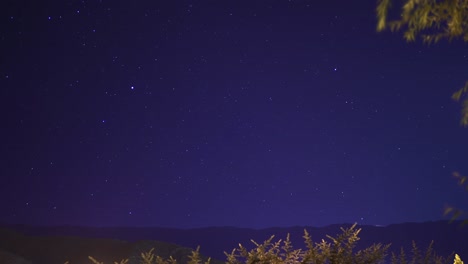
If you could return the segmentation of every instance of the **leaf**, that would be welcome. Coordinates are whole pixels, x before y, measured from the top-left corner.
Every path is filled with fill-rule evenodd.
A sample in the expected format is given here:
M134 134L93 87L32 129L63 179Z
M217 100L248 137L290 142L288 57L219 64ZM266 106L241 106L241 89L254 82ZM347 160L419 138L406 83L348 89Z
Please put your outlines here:
M463 264L463 262L459 256L458 254L455 254L454 264Z
M383 31L386 27L387 17L388 9L389 9L391 4L390 1L391 0L379 0L376 10L378 22L377 26L377 30L378 32Z
M404 29L403 36L407 42L415 41L417 37L422 37L423 42L427 44L435 43L443 39L451 40L455 38L461 37L463 41L468 42L468 0L441 1L433 0L403 0L403 4L400 15L400 19L388 22L388 11L391 4L391 0L378 0L377 9L377 32L384 31L388 25L391 31L396 31Z
M415 41L415 36L414 31L411 31L409 30L404 33L404 37L406 40L406 41L410 42Z

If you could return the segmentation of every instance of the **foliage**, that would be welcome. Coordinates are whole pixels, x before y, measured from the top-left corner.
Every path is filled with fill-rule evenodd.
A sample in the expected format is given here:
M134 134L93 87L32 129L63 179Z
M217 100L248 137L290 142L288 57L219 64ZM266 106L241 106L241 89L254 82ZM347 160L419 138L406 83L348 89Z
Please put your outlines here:
M140 264L177 264L177 260L175 259L171 256L170 255L168 259L164 259L159 256L155 256L153 252L155 248L151 248L148 252L142 252L141 255L141 260ZM201 257L199 253L199 246L194 252L192 249L192 253L187 264L206 264L210 264L210 258L205 262L203 263ZM91 256L88 256L89 260L94 264L105 264L102 262L100 262ZM129 259L124 259L119 262L114 262L114 264L128 264ZM64 263L68 264L68 262Z
M452 39L462 37L465 42L468 42L468 0L403 0L404 3L400 14L400 18L396 20L388 20L388 13L391 6L391 0L378 0L377 9L376 8L378 22L377 27L378 32L382 31L389 27L391 31L404 30L404 38L409 42L416 41L416 36L420 35L424 43L435 43L442 39ZM463 97L460 124L465 127L468 127L468 80L464 86L452 94L452 100L460 102ZM455 220L465 213L461 210L453 207L446 207L444 215L452 214L451 221ZM461 185L464 185L467 178L462 176L457 171L453 175L458 178ZM463 224L468 224L468 220L464 220ZM468 184L466 188L468 191Z
M199 253L200 246L199 248L199 245L195 251L192 251L192 255L188 258L190 259L188 263L189 264L200 264L202 263L200 254ZM208 260L203 264L209 264L211 259L212 258L208 258Z
M466 215L466 212L465 212L460 209L454 207L448 206L447 206L444 211L444 215L452 215L450 223L464 215ZM458 172L454 172L453 175L458 181L458 184L463 187L467 190L468 190L468 178L467 176L463 176ZM462 225L464 225L468 224L468 219L465 219L462 223Z
M402 247L399 256L392 252L391 264L450 264L453 258L453 254L446 258L439 256L434 253L432 247L434 242L432 240L423 256L417 246L413 240L412 245L412 256L411 260L407 260L406 255Z
M314 244L308 232L304 230L304 239L307 250L298 249L294 250L293 249L288 235L282 244L282 239L276 242L272 242L274 236L272 236L261 245L251 239L251 241L257 247L249 251L239 243L239 249L233 249L230 254L226 253L228 264L252 263L273 264L313 263L316 264L365 264L378 263L384 260L387 251L390 245L375 244L363 250L356 252L352 252L358 240L358 235L361 229L355 229L356 223L353 226L347 229L340 228L344 232L335 238L331 236L327 236L330 242L323 240L319 243Z
M460 258L458 254L456 254L455 257L454 264L463 264L463 262Z
M387 15L392 4L391 0L378 0L377 9L377 32L383 31L389 27L391 31L395 31L404 30L403 34L405 39L409 42L415 41L418 34L426 44L435 43L442 39L446 39L463 38L464 42L468 42L468 0L403 0L404 3L400 14L400 18L396 20L389 20ZM452 95L452 99L458 102L464 97L466 98L462 102L461 121L462 126L468 126L468 81L464 86L457 91Z
M256 247L249 251L239 243L239 248L234 248L230 254L224 252L227 257L226 264L325 264L377 264L382 263L385 259L387 250L391 245L374 244L366 249L355 252L353 251L359 238L358 235L362 229L356 229L356 223L349 228L345 229L341 227L342 233L335 237L327 235L328 241L323 240L319 243L313 243L310 234L304 229L305 249L294 249L291 242L289 233L284 241L280 240L273 242L274 236L272 236L261 244L251 240ZM433 240L429 245L423 255L413 240L412 247L412 259L408 260L402 247L399 255L392 253L391 260L391 264L450 264L452 259L454 264L464 264L456 253L453 259L453 254L447 258L439 257L432 250ZM141 253L141 257L140 264L177 264L178 262L171 256L166 260L153 254L154 248L145 253ZM187 264L210 264L210 259L203 263L199 251L200 247L197 247L192 253ZM89 256L93 264L105 264ZM120 262L114 262L114 264L127 264L129 259L125 259Z
M105 264L102 262L100 262L95 259L91 256L87 256L89 257L87 258L93 262L93 264ZM128 263L128 259L124 259L119 262L114 262L114 264L126 264ZM68 263L67 261L66 263Z
M434 43L445 38L451 39L462 37L464 41L468 42L468 0L405 0L402 9L400 19L396 20L388 21L388 12L391 5L391 0L379 0L377 8L377 19L378 17L377 31L382 31L389 27L393 31L397 31L405 27L404 38L408 41L415 41L417 35L421 36L423 41L427 43Z
M386 256L386 252L390 245L375 244L363 250L353 252L356 243L359 239L358 235L361 229L355 229L357 224L355 224L348 229L340 228L344 232L336 237L327 236L330 242L323 240L319 243L313 243L311 237L308 232L304 230L304 239L307 250L299 249L293 249L289 234L284 241L280 240L276 242L272 242L274 236L272 236L262 244L252 241L257 247L249 251L239 243L239 249L233 249L230 254L226 253L227 259L226 264L252 263L277 264L310 263L317 264L369 264L380 263ZM168 261L154 255L153 248L146 253L141 253L141 264L175 264L178 262L170 256ZM199 246L189 258L188 264L202 264L202 262L199 252ZM89 256L88 258L95 264L105 264ZM124 259L119 263L114 261L114 264L127 264L129 259ZM204 264L209 264L211 259L208 259Z
M461 120L461 124L466 127L468 126L468 98L466 98L468 94L468 80L463 87L457 91L452 95L452 99L458 102L459 102L462 97L465 96L465 100L462 103Z

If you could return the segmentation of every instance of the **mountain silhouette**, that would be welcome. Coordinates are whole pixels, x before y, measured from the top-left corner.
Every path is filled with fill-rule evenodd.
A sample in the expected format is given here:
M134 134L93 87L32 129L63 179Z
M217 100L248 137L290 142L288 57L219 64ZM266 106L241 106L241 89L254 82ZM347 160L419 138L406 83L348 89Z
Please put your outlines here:
M250 239L260 243L275 235L274 241L285 238L289 232L293 248L305 248L303 236L305 228L312 237L313 242L319 242L323 239L327 240L327 235L334 236L341 234L341 227L348 228L353 224L344 224L320 227L297 226L293 227L277 227L261 229L255 229L231 227L211 227L191 229L184 229L153 227L90 227L68 226L48 226L4 225L0 233L0 249L4 250L29 260L33 254L20 247L30 247L39 241L45 247L52 247L49 251L59 253L67 247L89 248L89 253L85 253L85 249L71 254L73 258L82 263L83 259L78 257L78 253L83 253L85 259L89 255L95 254L96 258L101 254L104 262L117 261L130 255L136 244L145 241L159 241L170 249L157 251L167 255L171 252L182 252L186 255L190 250L200 246L200 253L218 260L225 261L224 251L229 253L240 244L251 250L254 246ZM461 226L462 221L455 221L450 224L447 220L421 223L404 223L385 226L358 225L357 228L362 228L356 250L364 249L375 243L391 244L389 252L399 253L402 247L410 257L413 240L423 253L430 243L434 240L433 249L437 255L446 257L453 253L459 254L462 259L468 258L468 227ZM108 253L104 253L93 250L99 246L106 248ZM44 263L41 258L36 256L33 263ZM59 245L56 239L61 239ZM113 255L109 252L119 252ZM177 248L186 248L181 251Z

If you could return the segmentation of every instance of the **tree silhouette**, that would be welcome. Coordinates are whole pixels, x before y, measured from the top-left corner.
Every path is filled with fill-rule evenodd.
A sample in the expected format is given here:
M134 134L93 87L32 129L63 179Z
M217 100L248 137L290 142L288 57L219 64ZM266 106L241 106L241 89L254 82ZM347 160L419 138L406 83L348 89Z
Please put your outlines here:
M408 42L415 42L417 37L420 37L424 43L429 44L436 43L444 38L450 41L457 38L462 38L464 42L468 42L468 0L403 0L400 15L398 19L389 19L388 14L392 4L392 0L378 0L376 9L377 17L377 31L380 32L390 28L392 32L402 30L404 39ZM468 80L464 86L452 94L452 99L458 102L462 100L461 121L461 126L468 127ZM449 206L445 210L444 215L452 214L452 221L463 216L465 212L457 208ZM462 176L459 172L454 172L453 175L458 181L459 185L463 186L468 190L467 176ZM462 224L468 224L468 220L464 220Z
M403 30L403 37L409 42L415 41L418 36L421 37L423 42L428 44L435 43L442 39L452 40L458 38L462 38L464 42L468 42L468 0L403 0L403 3L400 14L399 19L389 20L388 14L392 4L392 0L378 0L376 11L377 13L377 31L380 32L390 28L391 31L396 31ZM452 94L452 99L458 102L462 100L461 121L461 125L467 127L468 125L468 80L464 86Z

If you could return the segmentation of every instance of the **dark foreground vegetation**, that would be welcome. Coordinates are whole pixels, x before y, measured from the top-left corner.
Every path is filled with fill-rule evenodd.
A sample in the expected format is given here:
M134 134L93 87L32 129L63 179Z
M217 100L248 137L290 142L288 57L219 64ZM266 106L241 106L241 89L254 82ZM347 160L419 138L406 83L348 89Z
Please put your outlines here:
M77 238L74 242L75 248L86 248L89 255L78 257L61 250L65 245L57 245L52 249L57 257L52 260L38 260L30 262L0 249L0 263L17 264L40 264L44 263L51 264L57 263L76 264L88 263L93 264L172 264L177 263L200 264L216 264L221 263L238 264L242 263L287 264L299 263L322 264L382 264L386 263L397 264L463 264L459 256L454 253L445 257L437 255L433 250L433 242L424 250L420 250L414 241L411 250L406 252L403 248L398 252L387 252L391 244L373 244L366 248L356 250L356 245L359 240L360 229L355 224L348 228L341 228L342 233L336 236L327 236L319 242L313 242L309 233L304 229L304 244L302 248L294 248L288 234L284 239L277 240L272 236L261 244L251 239L252 245L250 249L241 244L230 252L224 252L226 260L222 261L205 257L200 254L199 247L195 250L187 248L182 248L172 244L152 241L143 241L131 250L124 247L124 241L113 240L112 252L121 253L114 256L104 255L91 245ZM47 238L42 238L46 243Z

